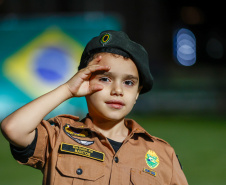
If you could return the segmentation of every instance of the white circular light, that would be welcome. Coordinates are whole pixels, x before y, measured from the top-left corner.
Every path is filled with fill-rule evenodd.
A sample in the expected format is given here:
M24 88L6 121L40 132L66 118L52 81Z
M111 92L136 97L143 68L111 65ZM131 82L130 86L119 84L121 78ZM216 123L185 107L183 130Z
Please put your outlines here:
M193 65L196 61L196 39L194 35L190 30L183 28L177 32L177 33L174 39L174 55L176 59L176 61L180 64L185 66L189 66Z

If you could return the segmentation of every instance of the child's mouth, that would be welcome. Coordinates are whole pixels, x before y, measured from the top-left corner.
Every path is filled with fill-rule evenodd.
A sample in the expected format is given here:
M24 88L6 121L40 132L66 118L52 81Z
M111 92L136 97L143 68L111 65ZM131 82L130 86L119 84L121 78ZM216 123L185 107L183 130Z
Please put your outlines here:
M109 101L104 102L109 106L109 107L117 109L120 109L124 106L126 105L121 101L117 100L111 100Z

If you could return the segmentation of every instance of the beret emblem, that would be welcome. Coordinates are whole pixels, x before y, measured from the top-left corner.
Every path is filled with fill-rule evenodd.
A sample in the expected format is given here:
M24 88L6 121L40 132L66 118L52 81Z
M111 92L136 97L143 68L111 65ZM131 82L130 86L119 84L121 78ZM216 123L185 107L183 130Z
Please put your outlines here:
M110 41L111 35L107 33L108 34L106 34L101 38L100 42L104 45Z

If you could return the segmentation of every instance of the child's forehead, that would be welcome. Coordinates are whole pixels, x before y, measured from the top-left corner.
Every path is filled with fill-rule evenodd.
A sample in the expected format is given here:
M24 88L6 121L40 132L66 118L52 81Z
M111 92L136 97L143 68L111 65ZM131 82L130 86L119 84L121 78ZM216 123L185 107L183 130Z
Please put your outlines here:
M130 58L126 58L122 56L117 54L107 53L97 53L99 54L95 57L101 56L103 58L97 63L95 64L100 65L106 65L110 67L110 71L112 71L120 73L129 73L135 75L139 75L138 72L138 70L135 64ZM91 65L95 63L90 62Z
M99 63L100 64L107 63L112 64L110 63L118 65L118 67L119 67L124 64L124 65L128 65L129 64L135 66L136 66L136 65L132 59L130 58L125 57L117 54L109 53L99 53L95 54L93 59L97 57L101 56L102 58ZM114 61L114 63L111 62Z
M111 57L120 58L121 57L125 59L129 59L129 57L125 57L121 55L113 53L105 52L102 52L94 54L94 58L98 57L99 56Z

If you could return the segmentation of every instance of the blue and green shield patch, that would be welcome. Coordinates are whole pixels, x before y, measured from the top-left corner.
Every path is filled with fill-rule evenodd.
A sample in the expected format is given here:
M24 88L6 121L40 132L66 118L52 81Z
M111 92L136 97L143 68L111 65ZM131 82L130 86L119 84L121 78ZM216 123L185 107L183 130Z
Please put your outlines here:
M159 164L159 158L155 152L151 150L148 150L148 151L145 156L145 160L148 166L152 169L156 168Z

